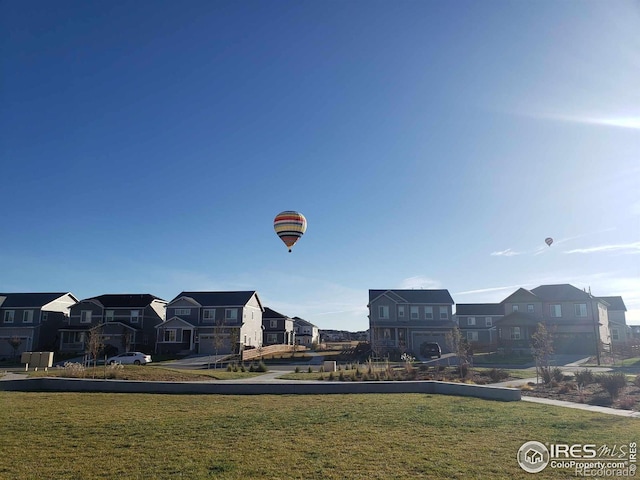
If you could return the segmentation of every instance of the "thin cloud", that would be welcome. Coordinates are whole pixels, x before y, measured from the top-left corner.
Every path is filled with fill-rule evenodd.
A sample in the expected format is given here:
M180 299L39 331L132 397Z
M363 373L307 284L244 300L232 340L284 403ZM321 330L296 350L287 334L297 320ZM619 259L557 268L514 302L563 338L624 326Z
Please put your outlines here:
M470 295L495 292L508 290L509 291L514 291L523 286L521 285L510 285L512 286L493 287L481 289L471 290L461 292L457 292L453 295Z
M501 251L492 252L490 255L493 256L504 256L509 257L513 256L522 255L523 253L524 252L519 252L512 250L511 248Z
M633 242L635 243L623 244L619 244L595 246L594 247L582 248L564 251L563 253L570 254L575 254L606 253L612 252L616 253L627 254L640 254L640 242Z
M402 280L399 289L416 289L420 288L425 289L437 289L441 288L441 283L438 281L427 277L421 276L414 276Z

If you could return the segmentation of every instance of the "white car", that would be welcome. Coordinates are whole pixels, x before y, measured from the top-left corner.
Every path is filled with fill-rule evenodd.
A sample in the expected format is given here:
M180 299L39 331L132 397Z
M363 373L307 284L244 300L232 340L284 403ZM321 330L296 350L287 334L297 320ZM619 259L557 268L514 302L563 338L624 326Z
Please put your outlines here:
M125 364L144 365L152 362L151 356L140 352L125 352L127 353L122 353L109 358L106 361L107 364Z

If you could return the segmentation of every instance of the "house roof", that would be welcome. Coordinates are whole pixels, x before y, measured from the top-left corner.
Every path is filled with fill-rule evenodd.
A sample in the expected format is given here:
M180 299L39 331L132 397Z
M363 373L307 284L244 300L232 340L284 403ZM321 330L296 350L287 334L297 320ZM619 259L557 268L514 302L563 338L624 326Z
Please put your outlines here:
M569 284L559 284L557 285L541 285L531 290L535 295L545 301L558 301L591 300L593 297L588 293L580 289Z
M0 293L0 297L5 297L5 298L1 306L3 308L39 308L65 295L69 294L69 292L58 292L56 293Z
M289 318L289 317L285 315L271 309L272 308L265 307L263 314L263 319L268 318Z
M456 315L480 315L497 316L504 315L504 309L502 305L498 303L485 303L483 304L456 304Z
M609 310L627 311L626 307L623 300L621 296L608 296L604 297L597 297L610 305Z
M102 295L82 300L85 301L89 301L93 300L98 302L106 308L126 308L145 307L151 304L155 299L165 303L167 301L150 294L105 294Z
M182 292L168 303L172 303L182 297L188 297L194 300L202 306L206 307L215 306L245 306L254 295L258 296L256 291L233 291L213 292L201 291L199 292Z
M301 318L296 316L297 317L293 317L294 322L300 325L315 327L317 328L316 325L312 324L312 323L305 320Z
M495 321L494 324L496 326L535 326L539 323L544 321L540 318L530 314L518 311L514 311Z
M501 304L508 303L518 303L524 301L542 301L542 299L538 297L531 291L521 287L502 301Z
M429 304L455 304L448 290L442 289L388 289L386 290L369 290L369 302L373 301L382 295L387 294L398 303Z

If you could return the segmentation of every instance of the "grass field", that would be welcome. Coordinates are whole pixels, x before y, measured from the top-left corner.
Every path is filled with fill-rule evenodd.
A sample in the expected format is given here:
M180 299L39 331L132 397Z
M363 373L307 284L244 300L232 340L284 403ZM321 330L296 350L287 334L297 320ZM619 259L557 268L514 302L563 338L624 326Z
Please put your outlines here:
M535 476L522 471L516 461L517 449L526 441L619 445L640 439L640 420L522 402L507 403L449 396L409 394L255 396L37 393L0 392L0 479L210 479L456 479L569 478L573 473L548 468Z

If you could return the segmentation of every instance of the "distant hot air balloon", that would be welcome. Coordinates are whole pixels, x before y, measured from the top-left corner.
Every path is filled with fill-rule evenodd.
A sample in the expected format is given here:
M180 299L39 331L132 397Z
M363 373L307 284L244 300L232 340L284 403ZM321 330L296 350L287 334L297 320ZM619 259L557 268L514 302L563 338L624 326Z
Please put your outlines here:
M553 239L551 237L547 237L545 240L545 242L549 247L553 243Z
M307 222L305 217L301 213L294 211L283 211L276 216L274 220L274 229L277 234L289 249L289 253L294 245L306 231Z

